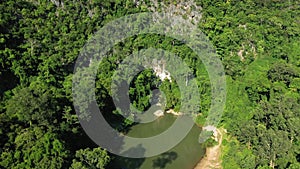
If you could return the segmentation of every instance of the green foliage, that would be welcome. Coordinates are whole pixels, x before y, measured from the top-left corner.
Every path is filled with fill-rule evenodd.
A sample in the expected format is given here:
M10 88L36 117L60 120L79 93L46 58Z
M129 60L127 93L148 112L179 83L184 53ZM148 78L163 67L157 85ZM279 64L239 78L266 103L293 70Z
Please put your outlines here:
M17 117L19 121L29 124L36 123L43 125L55 124L55 118L56 120L55 111L55 107L54 107L57 103L53 99L51 94L50 91L45 91L45 92L38 90L27 88L22 88L22 89L14 91L14 96L9 100L8 101L6 107L6 112L11 118L16 117Z
M297 72L291 65L289 65L282 63L278 63L274 65L273 66L268 72L268 78L273 82L277 81L281 81L282 82L288 86L295 77L299 77L299 73L298 75Z
M133 79L129 89L129 97L134 107L138 109L140 111L144 111L148 109L151 105L150 104L150 100L153 96L152 90L156 89L158 87L159 83L159 79L155 76L153 71L148 69L143 71L139 74Z
M212 147L218 144L218 142L217 142L212 138L210 138L206 140L203 145L206 147Z
M234 135L238 139L235 143L225 144L225 149L230 149L223 152L223 168L286 168L299 164L299 153L298 149L299 145L296 137L299 137L299 133L295 132L299 122L298 108L300 103L298 81L300 73L299 68L299 21L299 6L295 5L300 1L234 1L236 0L222 1L214 0L212 1L199 1L199 5L203 8L202 14L203 18L199 24L200 29L207 34L216 47L226 69L227 79L227 100L225 109L222 120L222 125L229 131L229 135ZM239 157L237 152L243 152L244 149L251 154L251 160L246 160ZM241 161L248 161L254 162L248 165L241 164Z
M175 112L180 110L181 98L180 90L178 84L175 82L171 82L167 80L164 80L160 87L160 89L164 94L166 98L166 105L165 109L174 109Z
M12 144L13 144L14 149L12 150L7 147L1 154L0 166L7 168L50 168L52 169L61 168L65 165L65 161L69 153L68 151L64 149L64 144L58 139L57 134L50 132L51 131L46 132L42 129L38 127L33 127L35 128L30 128L24 129L20 131L18 136L16 136Z
M110 158L105 150L103 150L100 148L95 148L91 150L91 149L88 148L83 150L83 149L76 151L75 159L73 159L72 164L70 168L73 169L104 169L105 165L110 161Z
M229 142L225 141L223 141L223 146L225 146L224 150L223 148L222 156L223 162L222 160L222 165L224 168L225 169L237 168L238 169L251 169L255 168L255 155L253 155L252 151L248 149L244 146L239 144L240 143L236 140L232 138L231 138Z
M64 0L39 1L3 0L0 4L0 144L0 168L104 168L110 160L108 153L100 148L94 148L81 129L72 102L72 73L75 61L81 49L96 30L112 20L129 14L148 11L149 0L139 7L132 0L120 1L95 0L91 1L76 1ZM215 47L225 68L227 83L227 100L220 126L224 126L228 131L230 139L223 142L224 151L222 153L223 168L286 168L299 169L300 142L299 138L300 96L300 28L299 24L300 16L299 0L282 1L232 0L223 1L217 0L201 0L196 3L202 7L199 29L207 35ZM134 124L130 119L118 118L120 113L112 104L111 87L113 74L122 60L134 52L152 47L166 50L175 54L185 61L194 74L199 88L201 98L200 110L194 113L200 113L196 120L200 124L204 124L210 108L211 98L211 88L208 74L202 62L184 42L163 35L149 34L142 34L125 39L122 43L116 44L99 66L95 87L96 97L99 107L112 123L121 123L121 125L113 125L123 129ZM176 80L160 82L149 69L138 74L130 86L129 95L132 105L139 110L149 109L153 89L160 88L166 98L166 109L180 110L181 94ZM178 1L169 1L165 3L175 3ZM73 140L81 138L78 142ZM213 143L209 140L208 145Z

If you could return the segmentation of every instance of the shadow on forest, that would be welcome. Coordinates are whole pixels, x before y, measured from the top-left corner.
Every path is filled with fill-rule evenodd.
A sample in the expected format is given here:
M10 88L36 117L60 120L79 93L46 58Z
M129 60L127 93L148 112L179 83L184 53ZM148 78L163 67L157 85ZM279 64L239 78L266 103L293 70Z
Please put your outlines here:
M0 77L1 81L0 86L0 98L4 93L4 92L12 89L16 87L20 82L20 81L17 76L12 73L14 72L8 71L4 71L0 73ZM2 71L1 68L0 71Z

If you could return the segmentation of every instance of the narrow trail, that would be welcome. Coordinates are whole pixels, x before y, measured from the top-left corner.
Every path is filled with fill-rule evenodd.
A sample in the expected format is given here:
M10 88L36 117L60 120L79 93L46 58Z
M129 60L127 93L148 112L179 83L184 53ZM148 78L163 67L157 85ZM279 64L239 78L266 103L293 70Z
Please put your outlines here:
M204 158L202 158L200 162L196 165L194 169L222 169L221 160L220 161L221 149L221 145L223 137L223 135L219 129L217 129L218 137L217 135L218 141L218 145L211 147L206 148L206 154Z

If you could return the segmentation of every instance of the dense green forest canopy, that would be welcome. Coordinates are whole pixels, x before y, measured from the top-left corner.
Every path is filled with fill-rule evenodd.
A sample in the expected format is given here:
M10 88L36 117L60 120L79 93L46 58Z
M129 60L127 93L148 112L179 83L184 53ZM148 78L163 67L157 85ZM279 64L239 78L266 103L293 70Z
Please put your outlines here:
M149 11L148 7L154 2L146 0L142 5L137 5L137 0L91 0L87 1L65 0L3 0L0 4L0 158L0 168L104 168L114 156L91 141L82 130L73 107L72 92L72 77L74 64L78 55L86 42L101 27L112 20L130 14ZM300 139L299 135L300 121L300 0L194 0L201 9L201 18L198 24L199 29L206 34L213 44L225 68L227 83L227 96L226 107L219 127L227 128L229 139L223 140L222 164L224 169L241 168L257 169L276 168L300 169ZM201 113L196 122L203 125L208 112L210 103L210 82L204 66L196 57L192 50L183 43L175 39L161 35L145 34L128 38L115 46L99 66L96 85L97 100L100 108L117 129L122 130L133 123L120 117L112 102L110 88L113 73L122 59L135 51L152 47L168 50L181 57L193 71L198 83L201 100L199 113ZM140 110L147 109L152 95L150 91L159 87L165 94L167 101L166 109L180 109L180 92L176 83L157 79L151 70L144 70L131 82L129 94L133 105ZM164 3L176 4L176 0L168 0Z

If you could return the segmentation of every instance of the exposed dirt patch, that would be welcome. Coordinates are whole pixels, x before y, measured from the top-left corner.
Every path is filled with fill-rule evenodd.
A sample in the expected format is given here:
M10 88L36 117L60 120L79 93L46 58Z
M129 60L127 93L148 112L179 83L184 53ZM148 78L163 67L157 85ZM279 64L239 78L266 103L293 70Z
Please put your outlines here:
M202 158L200 162L196 165L194 169L222 169L222 167L220 158L221 152L221 145L223 137L223 136L220 130L218 129L217 128L218 138L218 145L212 147L206 148L206 154L204 158Z

